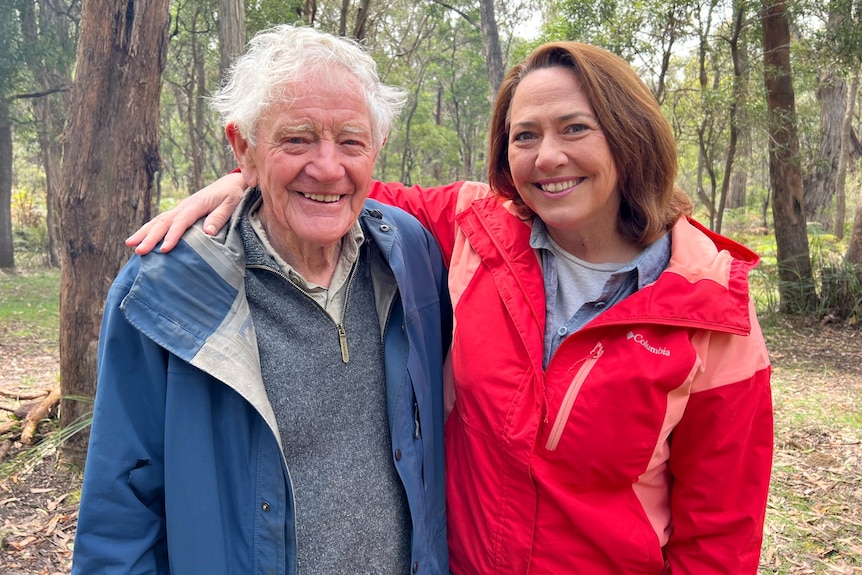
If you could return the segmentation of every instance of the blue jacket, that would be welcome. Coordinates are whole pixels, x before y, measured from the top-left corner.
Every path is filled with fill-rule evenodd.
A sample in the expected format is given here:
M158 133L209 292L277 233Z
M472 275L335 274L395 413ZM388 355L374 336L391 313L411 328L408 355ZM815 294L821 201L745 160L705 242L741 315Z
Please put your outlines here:
M256 338L244 293L244 254L235 228L213 239L194 227L171 253L133 257L113 283L106 302L99 344L98 385L74 551L73 574L294 574L296 545L289 465L283 458L278 430L260 375ZM435 240L405 212L368 200L359 220L380 248L398 285L398 297L383 317L388 411L394 462L406 492L412 519L412 558L409 572L431 574L448 573L444 487L442 367L451 319L445 271Z

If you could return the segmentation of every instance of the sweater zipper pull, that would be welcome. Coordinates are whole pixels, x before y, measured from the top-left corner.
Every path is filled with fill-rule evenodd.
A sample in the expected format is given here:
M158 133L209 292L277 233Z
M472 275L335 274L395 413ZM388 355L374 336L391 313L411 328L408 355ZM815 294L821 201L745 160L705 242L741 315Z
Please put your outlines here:
M339 336L339 340L341 349L342 360L345 364L349 362L349 353L347 341L346 332L340 323L337 327Z

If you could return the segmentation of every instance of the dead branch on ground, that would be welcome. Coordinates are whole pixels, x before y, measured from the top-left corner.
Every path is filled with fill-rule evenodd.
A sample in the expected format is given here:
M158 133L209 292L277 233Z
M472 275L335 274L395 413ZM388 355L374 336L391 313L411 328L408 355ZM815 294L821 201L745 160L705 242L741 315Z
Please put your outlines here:
M26 445L31 445L38 426L42 419L46 417L48 413L61 399L60 385L54 385L51 389L47 397L31 410L27 414L23 421L21 438L21 442Z

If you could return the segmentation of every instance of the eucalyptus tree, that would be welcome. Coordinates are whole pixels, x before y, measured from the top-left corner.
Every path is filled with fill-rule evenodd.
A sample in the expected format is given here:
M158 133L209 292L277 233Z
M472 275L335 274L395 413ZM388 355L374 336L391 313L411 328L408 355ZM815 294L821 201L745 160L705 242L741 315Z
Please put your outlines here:
M161 95L160 132L163 169L177 188L192 193L225 172L223 137L215 115L209 110L206 99L218 87L221 56L219 48L219 30L217 20L218 0L175 0L171 6L170 41L165 69L162 77L165 87Z
M246 42L245 10L243 0L219 0L217 20L218 26L219 54L219 78L225 77L235 58L243 52ZM237 165L225 135L222 139L223 162L222 167L225 172L232 170Z
M720 116L725 104L721 88L723 73L722 67L718 63L722 54L713 46L712 37L718 24L714 21L720 18L720 1L712 0L704 3L695 14L697 41L696 52L698 93L700 100L700 113L696 130L698 155L696 194L707 209L709 216L709 227L715 229L719 218L717 202L718 182L717 166L719 153L719 143L725 140L724 128L727 124ZM709 184L709 192L704 183L705 177Z
M434 2L391 4L388 13L378 21L375 46L372 52L380 67L382 78L388 83L403 87L409 94L406 109L394 126L386 145L378 158L377 178L429 185L467 178L462 167L471 161L465 158L465 141L470 139L460 127L450 107L453 76L468 75L472 82L473 93L479 92L483 107L476 121L483 122L488 110L488 91L479 30L463 22L461 18ZM478 67L465 66L464 62L473 56L480 61ZM477 143L472 140L466 147L472 149ZM468 99L458 103L467 105Z
M690 22L695 12L702 3L694 0L655 0L639 3L627 3L614 0L601 0L597 2L584 2L580 0L561 0L553 4L551 21L546 27L545 39L569 39L601 46L621 56L638 69L660 103L664 101L666 84L673 56L693 34Z
M457 174L451 174L448 180L457 179L486 180L486 150L488 129L490 118L489 94L494 94L499 87L494 87L490 82L498 80L489 76L485 79L483 72L487 67L481 49L482 39L461 23L453 33L451 49L439 72L442 94L442 108L457 136L457 140L448 144L458 151L460 169Z
M728 30L724 37L729 48L732 67L731 89L727 114L727 122L729 134L725 154L724 168L721 181L715 220L713 229L721 233L724 213L728 201L735 171L745 174L743 170L735 170L737 151L741 138L744 144L748 127L741 122L745 110L749 76L747 72L750 60L747 56L745 38L749 12L748 0L733 0L732 15L727 25ZM736 208L741 205L737 197ZM740 193L745 194L743 189Z
M15 266L11 211L13 148L12 129L10 109L10 99L15 88L20 67L20 38L14 12L9 10L1 10L0 15L0 54L4 55L0 60L0 269L11 269Z
M45 174L47 250L49 262L52 266L59 267L59 225L56 207L60 193L62 152L60 138L65 125L77 39L77 30L80 6L73 0L16 0L21 26L21 33L25 48L22 52L23 59L29 72L32 89L28 99L32 105L35 128L38 135L42 166Z
M764 74L768 115L769 147L769 169L776 240L780 306L783 313L804 314L810 312L816 304L816 294L811 266L802 184L796 116L796 107L790 56L791 34L786 0L762 0L762 10Z
M64 151L61 223L63 238L60 309L61 423L65 428L88 413L88 406L74 398L94 396L96 381L96 360L102 308L110 283L130 254L122 241L130 231L149 219L155 175L159 168L158 139L159 94L167 50L168 0L135 1L89 0L82 7L80 39ZM62 446L65 457L73 463L84 464L87 435L78 433Z
M855 94L850 87L862 66L862 5L856 0L831 0L825 4L821 18L823 25L813 41L818 53L827 55L827 60L819 67L817 95L820 106L820 140L813 167L807 174L805 192L807 214L813 217L827 229L832 229L839 238L843 237L845 216L844 212L846 167L851 144L849 126L856 100ZM834 202L835 209L830 219L828 207Z

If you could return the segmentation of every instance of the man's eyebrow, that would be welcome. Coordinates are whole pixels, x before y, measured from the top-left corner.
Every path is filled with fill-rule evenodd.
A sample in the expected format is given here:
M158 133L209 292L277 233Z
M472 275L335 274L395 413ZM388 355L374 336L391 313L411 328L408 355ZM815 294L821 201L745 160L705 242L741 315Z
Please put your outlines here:
M301 122L299 123L293 123L280 126L276 132L277 136L281 136L285 134L296 133L314 133L318 130L312 122ZM370 135L371 131L369 127L355 124L344 124L338 128L342 134L363 135Z
M356 125L350 124L346 124L341 127L341 131L344 133L363 135L371 134L371 130L367 127Z
M302 123L288 124L282 125L278 130L279 134L294 132L313 132L315 128L311 122L300 122Z

